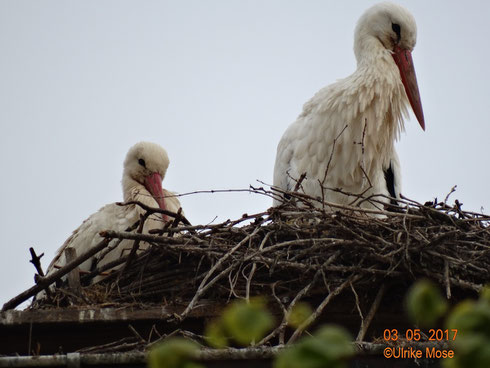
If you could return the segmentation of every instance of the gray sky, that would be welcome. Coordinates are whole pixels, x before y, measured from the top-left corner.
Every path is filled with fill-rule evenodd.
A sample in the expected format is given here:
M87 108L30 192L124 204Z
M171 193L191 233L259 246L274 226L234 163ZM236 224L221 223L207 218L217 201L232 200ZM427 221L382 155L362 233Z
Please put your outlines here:
M44 254L44 268L70 233L102 205L122 199L120 185L123 159L129 147L142 139L157 142L167 149L171 163L163 186L179 193L209 189L246 188L258 179L271 184L276 145L287 126L295 120L303 105L320 88L352 73L356 64L352 50L354 25L364 10L377 1L266 1L262 0L128 1L38 1L4 0L0 2L0 248L0 304L33 285L34 268L29 262L29 246ZM450 201L458 198L467 210L490 212L489 163L490 128L488 111L489 95L488 48L490 1L436 1L398 1L414 14L418 25L418 43L413 54L428 131L423 132L413 116L398 144L403 176L403 194L418 201L444 198L454 184L458 186ZM194 194L180 199L191 223L208 223L268 209L271 200L254 194Z

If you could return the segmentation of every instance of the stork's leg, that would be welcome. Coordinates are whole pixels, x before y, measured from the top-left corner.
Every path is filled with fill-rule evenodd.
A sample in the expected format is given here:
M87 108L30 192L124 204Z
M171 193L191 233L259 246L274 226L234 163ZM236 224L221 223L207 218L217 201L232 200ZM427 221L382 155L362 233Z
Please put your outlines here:
M391 161L389 167L385 170L384 171L384 175L387 187L387 189L391 197L395 198L398 196L397 195L395 191L395 185L396 185L395 181L395 177ZM389 202L393 205L397 205L397 201L393 199Z

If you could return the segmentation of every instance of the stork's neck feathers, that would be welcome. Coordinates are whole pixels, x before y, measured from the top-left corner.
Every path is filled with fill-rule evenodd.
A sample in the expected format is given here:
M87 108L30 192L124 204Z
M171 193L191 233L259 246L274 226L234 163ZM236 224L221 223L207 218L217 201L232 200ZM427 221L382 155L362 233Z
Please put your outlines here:
M352 162L351 166L343 168L347 172L341 177L347 177L349 172L355 177L359 172L359 162L369 172L379 170L378 164L384 167L389 166L389 159L394 149L394 143L404 129L403 118L409 114L407 108L409 103L402 83L399 71L390 52L383 48L372 45L370 51L361 54L356 71L348 77L341 80L320 90L311 100L306 103L300 119L308 122L312 116L317 122L317 129L311 132L312 135L324 135L323 140L331 144L337 136L337 147L349 147L342 152L346 162ZM328 156L323 159L328 160Z
M124 202L137 201L151 207L158 207L158 204L152 196L144 186L132 178L128 175L124 174L123 176L122 183Z
M345 91L347 95L355 93L356 88L359 104L358 112L362 121L367 123L366 135L373 135L385 140L384 144L391 144L399 138L400 134L404 129L404 117L408 117L408 109L409 103L398 69L390 52L380 44L378 40L371 39L370 42L365 42L366 48L360 55L357 70L345 80L351 85Z
M403 117L408 116L408 99L405 92L398 69L390 52L383 47L378 40L373 39L372 42L364 42L365 51L359 53L357 69L352 75L322 89L310 100L305 104L301 116L304 117L314 112L320 114L325 111L336 111L340 120L351 123L350 129L363 131L366 123L365 135L380 140L381 146L390 145L399 138L400 132L404 130ZM325 120L323 124L329 124L329 120ZM339 130L344 127L339 124Z
M374 122L373 126L377 128L373 133L386 137L391 143L399 138L400 132L404 130L403 118L408 116L408 110L409 102L401 78L399 70L390 51L380 38L374 37L365 31L366 23L360 21L356 30L354 44L354 50L357 62L357 69L348 79L353 85L357 85L360 104L359 113L366 115L374 115ZM384 134L380 129L385 130Z

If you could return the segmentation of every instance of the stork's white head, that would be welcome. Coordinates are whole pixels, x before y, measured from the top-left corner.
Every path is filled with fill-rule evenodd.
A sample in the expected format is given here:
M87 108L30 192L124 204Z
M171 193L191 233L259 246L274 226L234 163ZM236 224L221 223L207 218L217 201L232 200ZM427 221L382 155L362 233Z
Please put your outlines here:
M149 142L139 142L130 148L127 154L124 162L123 183L128 180L132 180L144 186L157 202L160 208L165 209L164 195L161 183L166 173L169 164L169 160L166 150L157 144Z
M407 9L397 4L387 2L383 2L375 5L370 8L362 15L357 24L355 35L354 50L358 64L365 62L369 63L373 61L379 53L390 53L400 72L400 76L412 108L422 128L425 129L425 124L421 102L414 68L411 53L416 44L417 30L416 23L414 18Z
M354 50L358 61L364 57L363 53L367 51L365 47L372 47L372 41L376 41L389 51L394 51L396 46L412 51L416 43L417 30L415 20L408 10L397 4L387 2L383 2L375 5L365 11L359 20L355 32L355 43Z

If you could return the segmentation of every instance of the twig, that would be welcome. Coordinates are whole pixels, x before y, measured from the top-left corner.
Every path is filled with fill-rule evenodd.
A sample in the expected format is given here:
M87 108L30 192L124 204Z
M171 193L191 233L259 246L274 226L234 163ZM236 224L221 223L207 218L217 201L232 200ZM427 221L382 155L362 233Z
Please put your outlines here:
M132 248L129 254L126 262L124 266L120 271L118 278L119 280L120 275L125 272L130 266L139 248L140 239L136 239L133 244ZM143 230L146 221L150 215L150 213L148 210L145 214L140 216L140 220L139 225L137 230L137 234L141 234Z
M217 280L216 278L206 285L207 282L212 275L225 261L228 258L239 248L249 241L261 228L256 228L253 233L247 236L235 246L220 259L215 264L209 271L203 279L200 284L194 296L184 311L180 314L179 319L183 320L192 309L199 298L208 288L214 284Z
M138 201L129 201L127 202L116 202L116 204L120 206L133 205L137 205L139 206L150 214L157 213L172 217L173 218L177 218L179 215L176 213L164 209L158 208L154 208L146 205ZM180 215L181 219L182 222L186 225L191 225L191 224L184 216Z
M146 343L146 340L142 338L142 337L131 324L128 324L128 327L130 330L140 342L145 343Z
M40 259L44 256L44 253L42 253L38 256L35 251L33 247L30 247L29 249L31 256L31 260L29 261L33 264L36 269L38 275L42 277L46 276L45 275L41 265ZM46 294L49 300L50 298L51 300L52 294L50 288L46 288ZM37 284L38 277L35 277L35 280Z
M302 189L302 183L305 179L306 177L306 173L302 173L298 180L297 180L294 188L293 191L294 192L298 191L301 187Z
M378 291L374 301L365 319L362 319L360 329L358 334L356 338L356 342L360 342L363 341L370 324L376 313L378 309L384 295L387 286L383 283Z
M104 239L91 249L86 252L80 256L76 259L66 265L62 268L45 277L39 278L37 285L34 286L13 298L3 305L2 311L14 308L40 291L49 286L49 285L63 276L104 248L110 243L110 239Z
M361 320L361 330L365 323L364 317L360 306L359 299L358 295L352 283L351 281L350 286L355 298L355 302L357 310Z
M342 284L336 288L325 298L311 315L296 329L286 344L291 344L301 335L303 331L315 321L329 302L336 296L342 292L350 283L358 280L361 276L352 276L345 280Z
M245 298L248 304L249 303L250 295L251 280L256 270L256 262L252 263L252 268L250 273L248 277L245 277L247 282L246 285L246 294ZM266 234L259 247L259 251L263 250L264 245L266 244L269 239L269 238L273 232L271 231Z
M337 141L344 132L348 127L348 125L345 125L338 135L334 138L332 146L332 149L328 160L327 163L323 179L322 180L320 183L320 184L323 188L326 179L328 175L329 168L332 160L335 149L336 143Z
M31 256L31 260L28 262L31 262L34 266L35 267L37 272L40 276L44 276L44 272L43 272L40 260L44 255L44 253L38 256L32 246L29 249Z
M449 263L447 259L445 259L444 262L444 273L446 289L446 296L448 300L451 299L451 284L449 274Z
M454 185L451 189L449 193L446 196L444 200L444 204L447 204L448 198L449 200L450 195L456 191L457 185Z
M333 141L332 148L327 164L325 169L324 176L321 182L319 182L320 187L322 195L321 199L322 204L322 208L325 209L325 187L325 182L327 178L331 162L334 154L336 143L337 141L344 132L347 129L348 125L345 125L343 128Z

